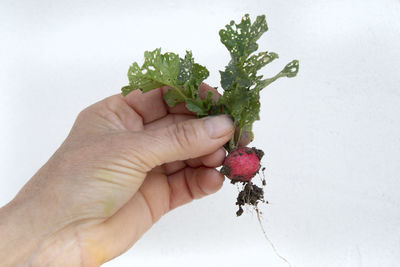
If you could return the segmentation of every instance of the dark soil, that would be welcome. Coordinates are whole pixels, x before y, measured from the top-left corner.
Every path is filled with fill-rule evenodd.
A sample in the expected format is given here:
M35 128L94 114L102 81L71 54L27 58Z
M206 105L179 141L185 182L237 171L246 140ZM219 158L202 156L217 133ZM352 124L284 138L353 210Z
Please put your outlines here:
M239 207L238 211L236 213L237 216L241 216L244 210L241 208L247 204L252 206L257 209L257 206L259 202L265 203L264 197L264 193L263 188L257 186L250 181L251 182L242 182L244 186L243 189L239 192L236 203Z
M261 161L261 159L262 159L264 155L264 151L256 148L255 147L251 148L254 150L259 160Z
M220 170L220 174L221 173L227 177L231 176L230 175L231 170L229 166L224 165Z

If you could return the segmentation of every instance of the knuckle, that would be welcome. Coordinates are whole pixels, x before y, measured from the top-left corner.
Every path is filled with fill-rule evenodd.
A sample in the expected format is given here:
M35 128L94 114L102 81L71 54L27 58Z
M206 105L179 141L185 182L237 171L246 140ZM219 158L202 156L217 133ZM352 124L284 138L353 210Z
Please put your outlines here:
M85 118L90 111L90 107L86 107L86 108L82 110L78 113L77 120L80 120Z
M116 111L120 109L122 105L121 105L122 100L120 96L121 95L115 95L108 97L99 102L102 104L103 104L104 108L115 112Z
M132 164L141 170L150 171L154 167L159 165L163 163L158 150L152 148L157 148L162 146L162 140L158 137L150 132L134 132L128 134L129 136L122 146L119 150L121 151L125 151L124 155L129 155Z
M79 112L77 117L76 120L80 121L84 121L89 119L93 117L93 115L97 113L97 111L99 108L99 103L95 103L85 108Z

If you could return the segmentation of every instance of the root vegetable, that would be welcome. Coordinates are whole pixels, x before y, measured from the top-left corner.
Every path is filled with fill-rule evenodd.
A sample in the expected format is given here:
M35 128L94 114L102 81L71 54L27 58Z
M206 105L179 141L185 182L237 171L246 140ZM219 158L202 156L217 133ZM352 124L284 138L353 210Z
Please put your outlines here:
M258 172L261 166L260 161L264 154L264 151L254 148L242 147L234 150L229 153L225 159L222 167L220 172L230 179L236 181L247 182L251 180Z

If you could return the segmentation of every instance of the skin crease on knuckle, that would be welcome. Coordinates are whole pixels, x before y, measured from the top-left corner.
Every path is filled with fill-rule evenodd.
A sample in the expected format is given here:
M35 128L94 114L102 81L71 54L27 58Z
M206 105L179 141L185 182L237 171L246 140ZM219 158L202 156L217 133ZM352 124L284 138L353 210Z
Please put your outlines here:
M131 132L127 133L125 142L121 148L126 153L119 153L127 155L123 158L131 162L132 167L145 173L149 172L151 170L155 167L163 163L162 160L158 154L156 149L147 149L150 147L161 147L163 142L157 134L155 129L155 131L149 131Z

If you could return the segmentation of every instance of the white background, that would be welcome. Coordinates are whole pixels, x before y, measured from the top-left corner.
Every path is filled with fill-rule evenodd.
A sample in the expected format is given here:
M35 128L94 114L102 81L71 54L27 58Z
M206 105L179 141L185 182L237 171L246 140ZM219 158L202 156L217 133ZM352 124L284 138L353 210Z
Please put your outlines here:
M121 87L127 84L127 68L134 61L143 61L143 51L158 48L183 54L186 49L191 49L197 61L209 68L211 75L207 82L216 87L219 82L219 72L228 61L229 55L219 40L218 30L232 19L239 20L244 13L267 15L269 30L260 41L260 49L278 52L281 58L268 66L263 73L268 77L281 69L286 63L295 58L301 60L298 78L280 80L263 91L261 120L255 124L256 146L264 149L268 183L266 195L271 204L263 207L263 224L278 250L295 266L357 266L400 266L400 2L395 0L355 1L277 1L146 1L17 1L1 0L0 8L0 207L11 200L22 186L49 158L66 136L78 112L85 107L109 95L118 93ZM127 253L103 266L252 266L286 266L272 251L262 234L255 213L249 210L240 218L235 217L236 208L233 204L238 189L226 182L219 193L176 210L164 217Z

